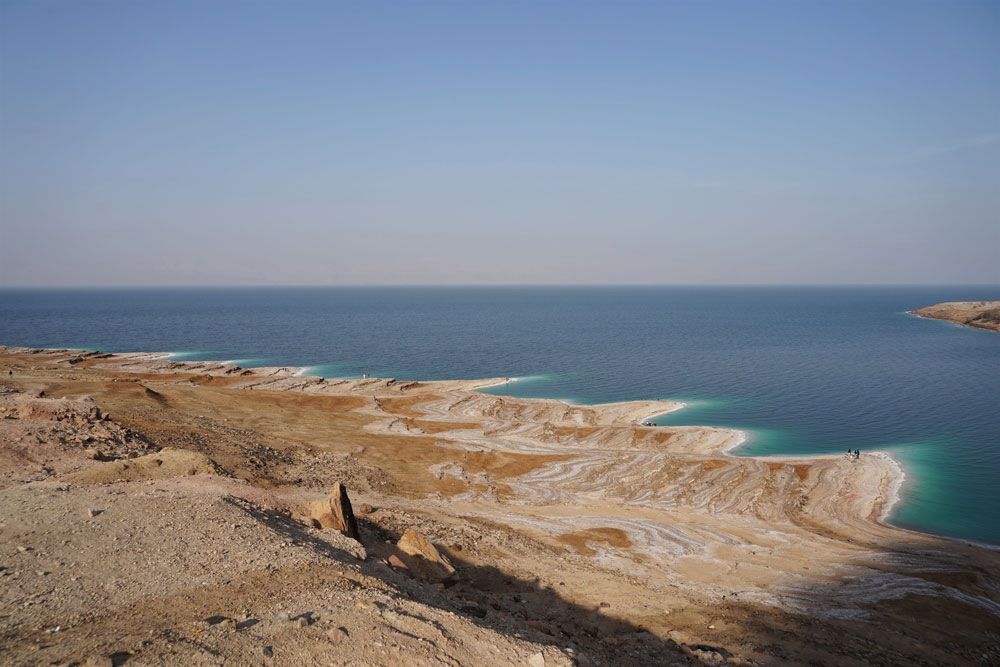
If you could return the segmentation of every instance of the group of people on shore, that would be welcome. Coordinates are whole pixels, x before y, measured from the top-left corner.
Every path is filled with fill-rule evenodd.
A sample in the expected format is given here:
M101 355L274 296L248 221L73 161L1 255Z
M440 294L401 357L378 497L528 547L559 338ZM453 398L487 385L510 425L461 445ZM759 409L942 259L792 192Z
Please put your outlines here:
M860 459L860 454L859 450L853 450L849 449L848 448L847 453L848 458L856 459Z

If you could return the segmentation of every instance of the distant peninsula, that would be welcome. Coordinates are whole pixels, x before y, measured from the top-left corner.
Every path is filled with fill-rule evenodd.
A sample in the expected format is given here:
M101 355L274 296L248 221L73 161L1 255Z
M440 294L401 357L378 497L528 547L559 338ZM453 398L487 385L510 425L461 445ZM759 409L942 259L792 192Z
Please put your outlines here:
M1000 332L1000 301L975 301L973 302L945 302L908 312L921 317L946 320L965 326L991 330Z

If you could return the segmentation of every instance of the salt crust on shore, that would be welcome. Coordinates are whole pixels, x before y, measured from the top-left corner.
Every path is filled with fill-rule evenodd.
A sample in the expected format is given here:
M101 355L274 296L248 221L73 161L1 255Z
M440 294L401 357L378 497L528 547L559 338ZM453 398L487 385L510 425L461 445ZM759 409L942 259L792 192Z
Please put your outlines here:
M471 391L505 385L518 378L493 378L474 380L403 382L385 378L341 379L302 375L307 368L293 366L244 368L223 362L203 361L170 361L172 353L119 353L101 361L101 366L110 369L162 373L192 372L215 376L234 376L246 379L230 386L239 389L252 387L257 390L295 390L313 393L336 393L379 392L393 387L408 394L437 392ZM561 411L564 418L577 408L577 414L570 421L575 424L610 426L637 424L684 409L685 403L670 401L628 401L579 407L556 399L513 399L508 400L544 407L531 420L536 423L543 417L551 419L553 412ZM740 430L703 427L674 427L671 431L697 431L700 435L686 442L688 453L725 455L746 442L747 434ZM888 494L875 499L880 508L880 520L887 516L899 498L898 492L905 475L900 465L887 452L865 452L865 458L872 457L888 464ZM805 456L737 457L786 464L840 459L840 455ZM436 419L446 419L453 415L451 406L443 410L432 403L422 405L423 411ZM462 416L481 417L475 410L459 411ZM4 348L10 351L24 352L29 348Z
M220 362L170 361L165 353L121 353L101 362L101 366L110 369L156 373L194 372L214 376L239 377L240 381L228 386L238 389L293 391L341 394L370 393L374 395L393 390L409 395L448 392L465 392L507 384L510 378L417 382L400 382L384 378L342 379L302 375L304 368L291 366L246 368ZM517 405L519 429L530 438L542 423L575 426L618 428L682 409L683 403L668 401L634 401L585 406L576 406L554 399L515 399L476 394L457 401L429 401L418 406L425 416L438 420L482 417L506 402ZM674 450L681 449L685 454L725 456L732 459L786 465L790 465L836 461L843 456L814 456L730 457L726 455L746 442L747 434L739 430L702 427L654 427L673 437ZM865 504L878 509L876 515L880 521L887 517L894 503L898 502L898 491L904 475L900 465L884 452L866 452L862 462L882 462L878 472L883 481L858 491L868 496ZM616 443L620 449L623 432L604 434L584 449L598 451ZM644 450L649 449L649 428L640 427L627 435L634 440L639 437ZM512 437L505 438L508 450L540 452L537 447L525 447L525 437L518 438L519 446L511 446ZM538 481L555 482L557 466L551 466L548 474L532 473ZM559 454L563 449L547 449L544 453ZM480 441L476 446L487 447L497 444ZM532 494L530 483L522 490Z
M996 565L974 548L883 524L899 494L903 470L886 452L867 452L856 460L843 456L747 457L728 454L745 440L745 432L709 427L642 427L635 424L682 407L671 401L642 401L583 406L547 399L521 399L477 393L475 389L506 383L506 379L412 382L381 378L343 380L297 375L302 369L291 367L246 368L214 362L174 362L155 354L44 353L58 366L103 374L128 373L168 395L171 389L205 385L213 396L258 400L281 395L351 398L364 433L423 448L431 442L435 457L422 470L440 490L409 504L425 512L502 524L540 543L574 545L580 563L646 582L663 596L670 590L693 608L727 596L814 618L865 619L889 603L922 596L974 608L991 615L1000 615L997 585L978 576L946 585L936 572L959 572L971 561L987 572ZM473 461L527 461L519 465L469 467ZM32 354L25 348L2 348L4 354Z

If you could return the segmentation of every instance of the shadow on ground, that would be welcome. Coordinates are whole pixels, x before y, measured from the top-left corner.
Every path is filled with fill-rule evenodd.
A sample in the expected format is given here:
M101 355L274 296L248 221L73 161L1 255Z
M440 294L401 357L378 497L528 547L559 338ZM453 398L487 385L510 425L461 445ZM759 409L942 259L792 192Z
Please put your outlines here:
M949 541L903 543L884 546L882 559L858 563L858 569L828 586L815 584L783 590L776 598L781 606L729 596L707 611L715 619L713 628L696 635L683 632L667 638L664 626L649 629L615 617L615 609L581 607L565 599L556 588L513 576L494 567L473 564L451 549L447 553L457 570L454 583L429 585L384 565L401 533L378 523L373 517L359 519L363 542L370 553L362 572L392 585L402 596L463 616L483 628L572 651L582 664L609 665L726 663L837 665L939 665L1000 664L1000 555L992 556L990 551ZM345 554L284 514L265 510L246 510L286 539L307 545L333 560L346 561ZM979 564L970 561L972 551Z
M514 577L494 567L473 564L450 551L447 556L457 570L454 580L441 585L424 582L387 566L384 559L396 552L393 546L402 535L367 518L358 518L362 541L370 555L362 567L363 574L380 579L393 587L399 595L464 617L476 625L504 634L571 651L581 664L608 665L665 664L697 664L694 652L718 653L723 660L733 655L726 647L696 644L686 647L668 638L661 638L641 627L613 617L614 610L604 608L590 609L569 602L554 589L539 583ZM334 561L347 563L356 561L309 529L280 512L238 504L241 509L270 528L282 538L310 548Z

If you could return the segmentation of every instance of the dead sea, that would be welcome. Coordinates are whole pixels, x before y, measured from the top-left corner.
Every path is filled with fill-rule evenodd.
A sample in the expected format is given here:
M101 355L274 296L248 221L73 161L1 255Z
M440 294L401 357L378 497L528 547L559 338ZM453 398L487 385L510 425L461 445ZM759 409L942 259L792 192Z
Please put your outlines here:
M900 474L890 458L881 456L749 457L726 454L740 433L716 427L636 425L650 415L676 407L668 402L640 401L588 406L475 392L497 380L400 382L385 378L334 380L298 375L298 367L248 369L226 364L172 361L153 354L102 354L2 348L2 362L15 372L3 385L3 490L12 509L29 500L40 482L66 485L59 502L78 497L82 514L96 484L127 504L146 493L175 494L181 514L189 498L242 498L270 521L290 521L305 546L327 533L302 523L300 511L339 481L347 487L354 503L379 509L361 518L359 575L373 578L363 589L394 585L397 597L421 599L422 583L385 566L392 552L384 537L407 526L428 532L456 566L459 584L442 589L437 609L451 608L468 636L461 648L439 645L419 656L463 655L475 663L487 631L530 643L510 649L525 658L555 648L564 659L626 664L638 656L671 655L680 662L693 655L773 664L903 662L960 663L996 651L1000 617L996 551L888 526L882 520ZM24 564L10 563L21 580L7 600L6 642L22 655L73 605L57 596L30 608L16 602L35 589L26 580L48 583ZM269 585L269 600L249 601L238 585L219 580L220 593L232 608L250 606L255 618L268 618L300 588ZM12 516L4 521L3 544L11 550L60 531L60 523L28 525ZM129 455L175 459L174 450L194 452L212 462L206 469L129 464ZM223 651L250 651L249 643L270 640L249 630L212 638ZM117 630L99 640L110 650L128 634L98 597L93 611ZM97 565L66 555L57 575L71 580ZM283 639L310 653L344 650L303 637ZM212 540L220 528L198 523L188 526L189 540ZM94 643L97 625L84 614L77 622L79 641ZM101 421L46 417L97 408ZM351 549L329 543L310 567ZM153 563L150 577L190 577ZM487 624L473 614L465 627L461 608L485 609ZM115 549L131 552L138 544L119 535ZM149 620L154 635L180 626ZM165 645L154 642L143 655L164 655ZM121 450L130 436L146 449ZM100 462L87 451L107 447ZM53 425L82 431L71 437Z

